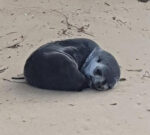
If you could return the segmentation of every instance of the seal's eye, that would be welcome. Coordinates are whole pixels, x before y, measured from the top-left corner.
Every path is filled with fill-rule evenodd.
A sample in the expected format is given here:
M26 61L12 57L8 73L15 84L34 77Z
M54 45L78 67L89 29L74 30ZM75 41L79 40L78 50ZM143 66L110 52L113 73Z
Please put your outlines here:
M102 76L102 73L100 69L97 69L94 71L94 75L97 75Z
M97 61L99 64L101 62L101 58L99 57Z

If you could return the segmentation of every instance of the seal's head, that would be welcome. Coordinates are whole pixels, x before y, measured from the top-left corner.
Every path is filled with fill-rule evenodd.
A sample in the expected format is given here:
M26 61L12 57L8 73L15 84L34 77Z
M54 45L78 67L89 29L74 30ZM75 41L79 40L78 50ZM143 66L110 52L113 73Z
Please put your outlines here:
M109 53L105 51L98 47L97 46L91 53L86 60L81 69L81 72L88 78L89 82L89 87L98 90L105 90L112 89L118 80L119 80L120 76L120 69L118 64L115 58Z

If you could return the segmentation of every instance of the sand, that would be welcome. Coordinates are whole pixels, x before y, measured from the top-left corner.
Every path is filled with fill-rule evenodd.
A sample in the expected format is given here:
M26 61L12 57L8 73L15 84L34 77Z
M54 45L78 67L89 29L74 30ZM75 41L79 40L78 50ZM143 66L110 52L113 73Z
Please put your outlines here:
M150 57L150 2L142 3L135 0L0 0L0 135L79 135L150 135L150 130ZM10 82L12 77L22 73L25 61L31 52L43 44L51 41L77 37L82 37L89 38L99 43L102 48L112 53L118 61L121 67L121 77L127 79L120 82L113 90L100 92L90 89L79 92L74 92L50 91L38 89L30 86L25 83L20 83Z

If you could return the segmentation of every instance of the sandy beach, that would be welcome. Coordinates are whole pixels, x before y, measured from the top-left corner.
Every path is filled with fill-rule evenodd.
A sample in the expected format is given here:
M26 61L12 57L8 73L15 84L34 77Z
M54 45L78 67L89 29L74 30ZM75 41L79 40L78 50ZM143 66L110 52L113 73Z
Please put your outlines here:
M135 0L0 0L0 135L149 135L150 133L150 2L142 3ZM121 78L123 78L113 90L100 92L90 89L85 90L81 92L68 92L49 90L44 90L32 87L24 83L16 83L11 78L23 73L23 69L25 61L30 54L41 45L52 41L77 37L88 38L94 40L104 49L112 53L116 58L121 68Z

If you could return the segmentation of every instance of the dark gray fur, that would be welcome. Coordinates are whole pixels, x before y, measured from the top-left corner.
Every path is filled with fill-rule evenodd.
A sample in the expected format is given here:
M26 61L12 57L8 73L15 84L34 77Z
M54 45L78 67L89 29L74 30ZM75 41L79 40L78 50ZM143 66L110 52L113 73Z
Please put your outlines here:
M139 0L137 1L144 2L148 2L150 0Z
M61 41L57 41L45 44L32 53L25 63L24 72L25 77L28 83L33 86L45 89L62 90L68 90L79 91L86 88L93 88L98 90L111 89L116 83L119 79L120 75L120 71L119 66L117 62L113 56L109 53L103 50L92 40L86 39L80 38L82 39L70 39ZM98 75L93 73L98 69L102 72ZM103 86L107 84L107 88Z

